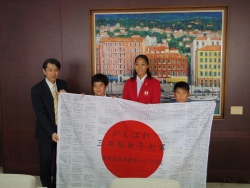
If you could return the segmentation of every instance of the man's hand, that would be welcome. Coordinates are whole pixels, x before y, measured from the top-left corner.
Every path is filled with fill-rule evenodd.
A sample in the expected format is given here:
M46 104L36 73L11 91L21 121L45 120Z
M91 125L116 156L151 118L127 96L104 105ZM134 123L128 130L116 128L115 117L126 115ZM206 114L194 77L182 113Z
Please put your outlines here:
M58 96L60 93L67 93L66 90L63 89L61 90L58 92L57 93Z
M58 142L59 141L59 137L58 137L57 133L53 133L52 135L52 139L54 142Z

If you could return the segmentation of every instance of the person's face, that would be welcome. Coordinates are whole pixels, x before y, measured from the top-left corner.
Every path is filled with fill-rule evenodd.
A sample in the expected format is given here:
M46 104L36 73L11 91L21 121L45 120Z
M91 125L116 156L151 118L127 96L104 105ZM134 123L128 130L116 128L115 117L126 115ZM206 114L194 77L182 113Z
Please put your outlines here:
M59 70L57 66L53 64L49 63L48 62L47 67L44 71L44 68L43 71L49 82L53 83L54 84L59 75Z
M94 82L93 87L94 94L97 96L105 96L105 91L107 87L103 82Z
M144 77L147 73L147 68L148 70L149 66L146 61L142 58L138 58L135 63L134 66L134 68L137 74L140 79Z
M183 89L179 88L178 87L174 93L174 96L177 102L186 102L188 98L190 95L191 94L187 91Z

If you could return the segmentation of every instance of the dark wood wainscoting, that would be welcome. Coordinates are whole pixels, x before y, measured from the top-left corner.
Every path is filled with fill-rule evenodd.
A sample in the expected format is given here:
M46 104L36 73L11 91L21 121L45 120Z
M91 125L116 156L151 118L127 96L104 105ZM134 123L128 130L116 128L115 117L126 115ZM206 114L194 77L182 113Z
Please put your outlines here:
M3 127L4 143L4 156L5 160L4 169L4 173L22 173L26 174L39 175L39 158L38 141L34 138L35 132L35 128L31 127Z
M213 131L211 134L210 147L208 159L208 163L207 180L209 182L221 182L226 179L226 182L233 181L241 183L248 183L250 176L250 168L249 170L250 162L250 131Z

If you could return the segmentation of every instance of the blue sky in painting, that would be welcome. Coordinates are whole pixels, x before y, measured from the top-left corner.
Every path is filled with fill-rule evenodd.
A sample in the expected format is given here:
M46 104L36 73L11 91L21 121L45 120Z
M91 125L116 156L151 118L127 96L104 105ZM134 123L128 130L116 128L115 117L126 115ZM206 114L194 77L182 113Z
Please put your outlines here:
M216 12L190 12L172 13L152 13L140 14L139 12L132 14L127 14L129 13L123 14L113 14L111 13L107 14L101 13L103 14L96 14L96 19L115 19L115 18L119 19L123 18L138 19L145 19L163 21L170 21L186 19L190 19L199 17L208 18L222 18L222 12L220 11Z

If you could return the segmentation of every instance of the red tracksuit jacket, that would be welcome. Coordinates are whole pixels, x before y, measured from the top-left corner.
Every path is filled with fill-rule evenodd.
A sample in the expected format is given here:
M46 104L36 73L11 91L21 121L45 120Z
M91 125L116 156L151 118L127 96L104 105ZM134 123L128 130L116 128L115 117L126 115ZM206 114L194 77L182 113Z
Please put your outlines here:
M161 91L160 82L154 78L149 79L147 78L146 77L141 88L138 97L137 94L137 84L136 80L130 80L132 79L127 80L124 86L123 93L123 99L131 100L134 101L142 103L149 104L160 103L161 93Z

